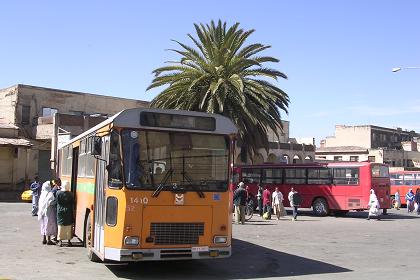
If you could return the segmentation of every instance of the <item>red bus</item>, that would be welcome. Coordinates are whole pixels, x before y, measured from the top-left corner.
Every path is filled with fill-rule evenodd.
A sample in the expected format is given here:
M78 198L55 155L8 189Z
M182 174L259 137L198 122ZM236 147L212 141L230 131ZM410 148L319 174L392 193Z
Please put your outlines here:
M367 162L336 162L332 163L284 164L243 165L235 167L234 176L236 182L243 181L248 187L256 206L256 197L258 185L267 186L272 193L277 186L285 198L284 205L289 207L288 194L292 187L301 194L303 200L301 208L312 208L315 215L320 216L324 216L330 213L340 214L344 214L351 210L362 210L367 209L370 193L370 188L374 189L379 201L381 208L385 209L390 208L390 179L388 166L384 164Z
M408 193L409 189L413 189L414 194L417 188L420 188L420 171L406 171L400 170L402 171L390 171L391 189L391 199L393 199L396 192L398 189L400 196L402 205L406 205L406 201L405 196Z

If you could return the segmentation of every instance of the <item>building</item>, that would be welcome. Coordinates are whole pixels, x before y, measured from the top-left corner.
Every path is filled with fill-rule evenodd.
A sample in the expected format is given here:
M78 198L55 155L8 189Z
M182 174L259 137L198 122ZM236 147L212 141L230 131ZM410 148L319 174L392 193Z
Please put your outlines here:
M331 136L321 141L320 147L316 152L316 160L339 161L369 161L389 164L390 166L405 167L414 167L420 160L419 144L418 140L420 135L414 131L405 131L400 128L388 128L371 125L350 126L340 125L336 125L335 130L335 136Z
M258 154L252 159L247 158L245 162L243 154L242 156L239 142L238 144L236 164L250 164L273 163L297 163L310 162L314 161L315 155L315 147L313 138L307 138L297 139L289 137L289 121L282 121L283 130L278 132L279 136L278 138L272 130L268 131L269 149L268 153L264 148L260 149Z
M43 181L50 178L55 159L50 145L57 145L59 141L79 134L83 131L93 126L106 118L124 109L138 107L148 107L149 103L144 101L78 92L40 87L19 84L14 86L0 90L0 200L15 195L23 189L37 174Z

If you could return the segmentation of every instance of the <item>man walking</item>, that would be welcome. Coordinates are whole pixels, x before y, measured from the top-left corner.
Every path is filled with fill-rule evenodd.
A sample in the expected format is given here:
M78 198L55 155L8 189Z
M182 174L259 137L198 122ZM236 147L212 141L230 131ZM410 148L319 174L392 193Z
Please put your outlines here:
M31 191L32 189L32 216L37 216L39 199L41 191L41 185L39 181L39 177L37 176L36 176L33 183L30 186Z
M245 222L245 209L247 197L247 193L244 187L244 182L239 182L238 187L235 191L233 196L233 200L235 208L235 221L238 225L240 221L243 225Z
M290 205L293 209L293 214L292 221L296 221L297 220L298 208L300 206L302 199L299 193L292 188L288 195L288 200L289 198Z
M265 188L263 192L263 210L265 216L266 214L266 219L271 219L271 193L267 186L265 186Z

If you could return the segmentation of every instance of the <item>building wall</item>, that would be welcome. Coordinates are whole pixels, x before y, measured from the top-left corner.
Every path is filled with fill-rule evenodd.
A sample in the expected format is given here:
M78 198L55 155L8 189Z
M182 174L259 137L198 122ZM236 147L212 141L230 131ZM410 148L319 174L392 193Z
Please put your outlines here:
M327 137L325 140L325 147L353 146L357 146L361 147L370 148L371 146L371 129L369 125L363 126L355 126L335 125L335 136Z
M23 85L18 85L19 96L16 111L16 125L19 125L29 131L32 132L32 127L38 125L38 117L47 117L43 113L43 108L49 108L56 109L59 113L66 114L76 114L91 115L95 114L111 116L124 109L140 107L148 107L148 102L131 99L120 98L114 97L83 93L54 89L45 88ZM24 106L30 106L30 123L26 125L22 123L22 111ZM28 137L34 138L36 136L31 133Z
M28 182L27 171L29 165L28 158L28 149L25 147L11 147L8 146L4 147L0 147L0 181L1 191L6 191L19 190L26 186Z
M10 123L14 124L15 122L15 111L17 103L17 86L13 86L13 87L6 88L4 89L0 89L0 118L5 119L6 123Z
M49 108L56 109L59 113L88 116L94 114L105 116L110 116L124 109L149 106L149 102L137 100L62 90L23 85L18 85L3 89L0 89L0 123L9 124L13 124L17 127L18 135L16 131L2 129L3 137L16 137L29 139L33 145L29 150L25 147L0 147L0 167L3 171L0 175L0 193L0 200L4 199L4 192L12 190L21 191L37 174L47 174L43 171L50 168L50 164L45 164L45 160L43 161L45 166L39 166L39 162L40 158L39 151L44 151L51 153L51 140L54 130L52 118L43 118L43 108ZM72 132L77 131L82 132L91 126L87 127L83 126L79 130L75 128ZM18 149L17 153L11 151ZM43 181L48 178L42 178ZM14 156L12 159L10 155ZM45 158L45 152L43 158Z
M268 134L267 132L269 142L279 142L284 143L288 142L289 138L289 121L282 121L283 129L278 131L279 139L271 129L268 130Z

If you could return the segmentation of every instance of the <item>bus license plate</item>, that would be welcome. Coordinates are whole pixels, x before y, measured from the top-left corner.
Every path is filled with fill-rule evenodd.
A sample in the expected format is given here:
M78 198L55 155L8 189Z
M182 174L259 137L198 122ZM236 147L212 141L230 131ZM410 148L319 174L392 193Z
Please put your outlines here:
M209 251L209 247L207 246L204 246L200 247L192 247L191 250L193 252L207 252Z

